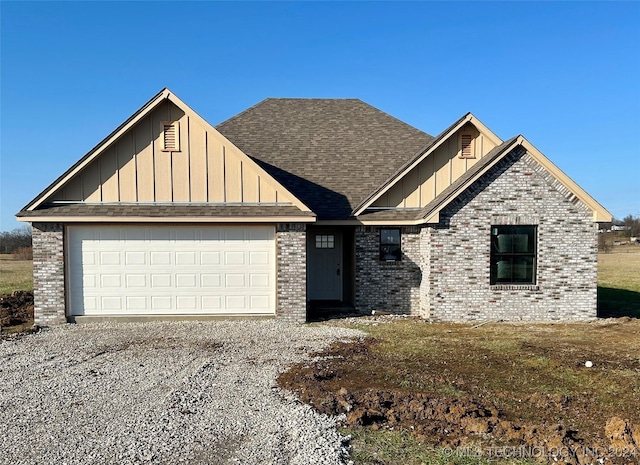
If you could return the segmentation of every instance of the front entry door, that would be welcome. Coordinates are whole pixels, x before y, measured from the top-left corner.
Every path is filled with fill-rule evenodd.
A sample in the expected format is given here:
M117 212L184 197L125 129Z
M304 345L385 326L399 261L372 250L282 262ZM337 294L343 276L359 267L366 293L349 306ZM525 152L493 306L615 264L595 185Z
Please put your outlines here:
M308 235L308 300L342 300L342 281L343 277L342 256L342 237L340 231L332 230L320 230L316 231L311 231Z

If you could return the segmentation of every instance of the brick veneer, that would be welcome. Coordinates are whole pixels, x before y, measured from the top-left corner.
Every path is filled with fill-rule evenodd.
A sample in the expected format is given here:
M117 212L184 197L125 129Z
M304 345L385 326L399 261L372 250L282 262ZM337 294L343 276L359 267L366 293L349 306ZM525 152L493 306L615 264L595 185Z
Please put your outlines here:
M439 225L423 229L425 244L429 254L421 288L423 296L422 315L437 320L460 321L489 320L578 320L596 317L597 271L597 225L592 220L592 212L524 151L520 149L509 154L441 212ZM537 272L536 286L489 286L490 226L506 224L538 225Z
M379 262L379 227L358 227L355 232L356 262L356 308L365 314L375 310L418 315L436 320L452 321L507 320L582 320L596 317L597 277L597 226L592 220L592 212L521 148L508 155L446 207L441 213L439 225L402 228L402 262ZM534 286L490 286L490 226L510 224L538 225L537 280Z
M306 278L307 274L306 265L306 225L300 224L278 223L276 237L277 245L277 310L276 314L277 318L300 322L306 322Z
M421 250L421 237L420 230L416 227L401 227L401 241L402 257L400 262L385 262L379 260L379 243L380 227L361 226L356 228L355 235L356 274L355 283L355 308L362 313L369 313L373 310L397 313L416 314L420 313L420 290L422 257Z
M33 235L33 266L34 288L34 323L39 326L47 326L66 322L65 311L64 252L64 227L58 223L33 223L32 227Z

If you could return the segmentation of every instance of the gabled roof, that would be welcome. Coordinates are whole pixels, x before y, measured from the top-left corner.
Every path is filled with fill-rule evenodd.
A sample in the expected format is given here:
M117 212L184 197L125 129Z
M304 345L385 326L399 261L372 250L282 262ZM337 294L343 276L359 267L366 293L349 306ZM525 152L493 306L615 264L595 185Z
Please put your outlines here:
M267 99L218 125L216 129L245 153L253 158L272 176L284 185L322 219L348 219L354 207L365 199L421 149L433 140L431 136L357 99Z
M557 186L568 198L580 200L593 210L593 221L610 221L612 215L520 135L504 143L469 112L435 138L357 99L267 99L224 122L214 128L172 93L165 88L42 192L17 215L23 221L54 221L64 218L70 221L84 221L83 217L106 218L120 217L119 221L160 221L165 214L177 220L194 217L194 221L235 220L246 214L258 221L270 221L277 217L298 221L330 220L366 224L420 224L437 222L441 210L506 155L519 147L527 153L558 182ZM221 135L221 139L238 149L239 157L293 199L293 205L263 203L259 205L201 204L105 204L46 205L49 198L165 100L172 102L191 118ZM372 212L368 209L371 205L467 123L471 123L497 146L483 157L422 209L390 209Z
M508 140L497 146L423 208L419 210L394 209L370 212L366 211L357 217L362 224L413 224L438 223L440 213L445 207L506 156L517 150L527 153L557 182L564 186L563 193L570 200L578 199L593 211L593 221L600 222L606 222L611 221L611 214L594 199L590 196L521 135Z
M26 217L22 213L34 210L45 205L48 199L60 188L91 162L98 157L116 141L145 117L166 99L171 102L196 121L203 125L215 131L213 127L167 88L166 87L147 102L137 111L70 168L39 194L27 205L23 208L18 217ZM290 195L295 206L301 212L310 212L310 209L287 189L275 180L272 180L274 184ZM255 166L258 171L268 178L269 174L244 153L239 153L245 162ZM229 141L230 146L233 143Z
M443 143L449 139L452 135L466 124L471 123L497 145L501 144L502 140L491 131L473 115L469 112L462 117L430 141L423 147L410 159L396 171L383 183L356 207L352 212L354 216L360 215L379 198L399 181L410 171L439 147Z

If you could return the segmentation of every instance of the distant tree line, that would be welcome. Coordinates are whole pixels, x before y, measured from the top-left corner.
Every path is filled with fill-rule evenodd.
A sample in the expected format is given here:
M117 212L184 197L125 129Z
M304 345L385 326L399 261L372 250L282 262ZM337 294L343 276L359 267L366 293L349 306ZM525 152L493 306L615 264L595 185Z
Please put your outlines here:
M622 221L622 223L627 231L628 231L630 236L636 237L640 236L640 215L634 217L633 215L627 215Z
M5 254L10 254L22 248L28 248L32 246L32 232L30 227L27 226L22 228L17 228L11 231L0 232L0 253Z

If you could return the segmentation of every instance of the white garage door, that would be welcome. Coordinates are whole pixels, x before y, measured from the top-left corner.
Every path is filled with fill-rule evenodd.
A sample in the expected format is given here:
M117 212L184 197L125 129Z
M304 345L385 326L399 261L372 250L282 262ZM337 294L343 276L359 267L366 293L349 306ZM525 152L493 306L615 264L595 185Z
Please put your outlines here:
M68 229L68 266L70 315L209 314L275 314L275 230L272 226L71 226Z

